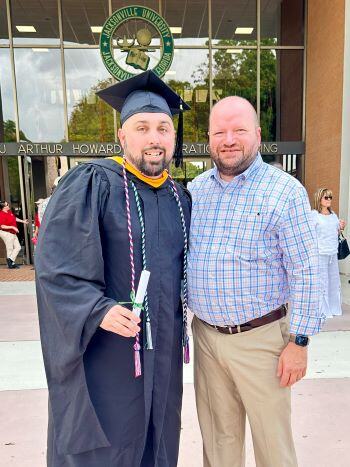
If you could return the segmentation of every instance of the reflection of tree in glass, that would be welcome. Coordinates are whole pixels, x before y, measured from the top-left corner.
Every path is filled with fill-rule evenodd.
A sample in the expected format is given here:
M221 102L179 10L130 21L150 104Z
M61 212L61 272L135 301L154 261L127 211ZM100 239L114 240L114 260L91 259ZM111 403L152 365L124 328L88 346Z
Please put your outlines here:
M231 40L220 40L217 45L227 46L227 49L215 50L213 54L213 94L214 102L229 95L237 95L247 98L256 108L257 88L257 76L256 71L257 53L256 49L239 49L240 53L226 53L233 45ZM109 106L95 96L95 92L110 85L112 79L107 79L97 83L74 107L69 120L69 138L73 141L114 141L113 114ZM167 84L180 94L185 101L191 106L191 110L184 113L184 141L193 142L203 142L207 141L209 110L209 56L207 61L196 68L192 74L192 81L167 80ZM260 60L260 98L261 106L260 123L262 130L262 138L266 141L274 141L276 136L276 54L274 50L263 49ZM263 39L262 45L271 46L275 43L274 39ZM241 46L247 45L243 40L239 43L235 41L234 46ZM177 124L175 120L175 128Z
M256 109L257 87L257 54L256 50L242 49L237 50L238 53L228 53L226 48L214 51L213 58L213 68L214 100L232 95L237 95L246 98ZM276 86L276 54L271 50L264 50L260 58L260 98L261 104L260 123L262 130L262 136L265 141L271 141L275 140L276 134L275 96ZM262 45L274 45L274 39L266 39L262 41ZM232 46L231 41L227 40L222 40L217 45L223 45ZM239 45L246 45L243 41Z
M237 95L248 99L256 109L257 103L257 49L237 49L237 53L227 53L231 46L245 46L250 44L244 41L221 40L216 45L227 46L227 49L215 50L213 54L213 97L214 103L225 96ZM168 84L185 99L191 107L191 111L184 113L184 140L202 142L207 140L207 135L209 111L209 57L208 60L195 69L192 75L194 86L187 81L168 80ZM261 55L260 64L260 93L261 105L260 122L262 130L262 136L265 141L274 141L276 136L276 54L274 50L265 49ZM271 38L262 40L262 45L271 46L275 45L275 40ZM205 102L201 102L200 93L203 89L207 91L207 97ZM190 100L186 97L191 96Z
M170 80L166 82L170 87L182 97L191 108L191 110L184 112L184 141L193 142L203 142L207 141L207 135L209 111L208 74L203 74L203 69L200 67L193 73L192 78L196 74L199 76L204 76L204 79L194 78L195 86L191 85L189 81L184 81ZM176 118L175 120L175 129L177 125Z
M203 166L199 166L191 162L184 162L183 167L175 167L174 163L172 163L170 168L170 172L173 178L177 181L182 183L186 186L188 182L192 180L203 172Z
M18 204L20 200L20 184L19 177L18 162L17 157L6 157L8 173L9 186L10 190L10 202ZM15 122L11 120L8 120L3 123L4 131L4 142L16 142L16 126ZM29 141L22 130L20 130L19 135L21 141Z
M103 142L114 141L114 134L113 113L111 107L95 95L96 91L103 89L112 84L112 78L99 81L96 85L92 86L90 90L75 104L69 119L69 139L72 141L99 141Z
M4 122L4 142L16 142L16 126L15 122L11 120L8 120ZM19 133L20 139L22 141L29 141L21 129Z

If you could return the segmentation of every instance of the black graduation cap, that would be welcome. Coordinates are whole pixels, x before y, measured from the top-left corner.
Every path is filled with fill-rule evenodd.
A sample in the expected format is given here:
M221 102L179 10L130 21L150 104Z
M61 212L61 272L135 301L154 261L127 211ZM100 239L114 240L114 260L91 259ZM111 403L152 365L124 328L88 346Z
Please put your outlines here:
M175 151L174 155L176 168L182 163L183 125L183 111L190 110L190 107L183 101L179 95L175 92L165 83L151 70L149 70L124 81L122 81L95 93L113 108L120 112L122 125L130 116L139 113L165 113L171 117L179 113L179 116Z

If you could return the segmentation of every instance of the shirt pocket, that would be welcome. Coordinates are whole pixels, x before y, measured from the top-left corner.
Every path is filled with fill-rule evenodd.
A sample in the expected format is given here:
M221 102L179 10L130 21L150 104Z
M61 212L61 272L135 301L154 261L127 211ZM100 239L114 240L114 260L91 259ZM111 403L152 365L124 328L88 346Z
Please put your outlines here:
M235 212L233 222L232 233L227 244L227 252L244 261L267 261L271 258L278 255L277 244L277 238L274 234L272 219L272 214L267 211L265 213L257 209L255 210Z

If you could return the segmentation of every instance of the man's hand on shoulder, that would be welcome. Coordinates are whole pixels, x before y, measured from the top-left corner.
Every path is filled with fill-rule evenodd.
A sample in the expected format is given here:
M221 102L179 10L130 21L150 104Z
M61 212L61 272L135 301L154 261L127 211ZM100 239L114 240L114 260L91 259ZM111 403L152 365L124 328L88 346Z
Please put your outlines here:
M108 311L101 323L100 327L107 331L115 333L125 337L135 337L138 332L140 332L140 328L138 324L141 320L136 315L126 308L120 305L115 305Z
M282 352L280 356L278 366L277 375L280 379L280 387L286 387L291 386L305 376L307 368L307 347L304 347L297 345L293 342L289 342Z

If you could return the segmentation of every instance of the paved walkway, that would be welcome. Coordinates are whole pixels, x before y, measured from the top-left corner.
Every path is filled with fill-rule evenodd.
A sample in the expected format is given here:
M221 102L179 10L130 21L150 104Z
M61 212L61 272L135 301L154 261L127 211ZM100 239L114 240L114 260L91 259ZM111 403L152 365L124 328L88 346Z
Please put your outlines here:
M8 269L8 267L0 264L0 282L25 281L35 281L35 274L33 266L29 265L21 265L19 269Z
M0 269L0 461L1 467L45 467L45 443L47 416L47 392L40 348L34 285L33 281L2 281ZM344 316L328 320L321 334L313 338L309 353L309 367L307 377L293 388L293 424L300 467L348 467L350 463L350 432L348 427L350 416L350 285L344 275L342 279ZM184 390L183 421L179 467L201 467L201 439L195 411L192 364L185 367L184 378ZM250 434L248 431L247 456L247 467L255 466Z

